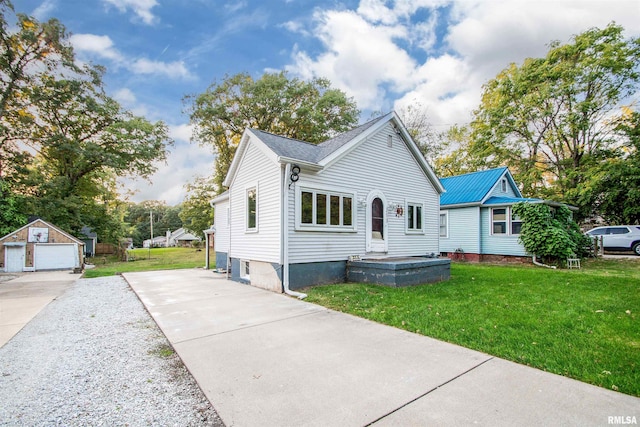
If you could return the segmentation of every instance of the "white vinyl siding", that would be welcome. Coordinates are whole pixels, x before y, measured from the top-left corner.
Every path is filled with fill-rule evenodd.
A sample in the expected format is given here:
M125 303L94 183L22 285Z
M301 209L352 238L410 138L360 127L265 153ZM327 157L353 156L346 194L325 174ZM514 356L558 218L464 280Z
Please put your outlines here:
M229 200L217 203L216 204L214 210L214 225L216 230L214 237L214 250L217 252L228 252L229 248Z
M518 241L518 235L505 234L499 235L492 234L493 225L491 216L492 208L481 208L481 233L482 241L481 254L487 254L521 256L527 255L523 247ZM507 230L509 227L509 223L507 220ZM510 211L507 207L507 213Z
M385 208L388 236L388 256L403 256L422 255L439 252L438 240L439 220L439 195L426 176L411 153L389 123L353 150L321 172L313 173L303 170L300 175L300 179L289 191L289 234L290 262L295 263L346 260L349 255L366 255L366 232L365 221L367 208L365 200L373 189L383 193L387 201ZM333 188L337 185L355 196L353 203L355 233L321 232L295 230L296 200L294 187L309 188ZM396 215L395 205L404 206L407 200L423 204L423 234L406 234L406 211L402 216ZM389 147L389 135L393 139Z
M479 217L480 215L478 207L469 207L465 208L458 208L441 211L448 213L448 237L440 239L440 252L454 252L458 249L462 249L466 253L480 253L480 228Z
M229 252L230 257L245 260L253 260L280 263L280 255L281 166L268 158L259 146L260 142L249 141L240 165L230 189L230 228L232 235ZM247 229L247 191L256 187L256 226L255 231Z

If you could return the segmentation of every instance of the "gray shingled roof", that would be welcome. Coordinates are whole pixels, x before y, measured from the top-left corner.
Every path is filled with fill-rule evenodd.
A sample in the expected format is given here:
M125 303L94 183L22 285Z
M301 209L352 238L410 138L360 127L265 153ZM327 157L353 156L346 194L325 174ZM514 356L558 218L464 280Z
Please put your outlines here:
M364 132L372 126L387 116L387 115L377 118L353 129L321 143L317 145L295 139L283 137L255 129L250 130L259 137L261 141L275 153L279 156L312 163L317 163L342 147Z

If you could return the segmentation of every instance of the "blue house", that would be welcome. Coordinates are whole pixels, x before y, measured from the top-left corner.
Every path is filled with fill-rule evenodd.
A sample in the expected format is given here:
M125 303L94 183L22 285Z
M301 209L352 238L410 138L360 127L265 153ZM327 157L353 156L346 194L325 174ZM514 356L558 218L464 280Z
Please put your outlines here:
M511 258L519 258L528 261L531 257L518 240L522 222L512 211L513 205L519 202L542 203L559 207L558 203L535 198L524 198L507 167L493 169L440 179L446 191L440 198L440 223L439 232L441 253L454 259L458 258L473 261L499 261Z

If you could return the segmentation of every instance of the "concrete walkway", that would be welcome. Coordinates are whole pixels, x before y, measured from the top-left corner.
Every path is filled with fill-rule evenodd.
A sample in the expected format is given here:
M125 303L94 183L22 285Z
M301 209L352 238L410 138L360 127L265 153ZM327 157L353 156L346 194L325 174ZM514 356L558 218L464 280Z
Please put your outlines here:
M54 271L23 273L16 273L17 277L7 281L0 281L0 348L17 333L50 302L65 292L80 276L69 271Z
M285 296L229 281L208 270L181 270L157 272L128 273L124 276L163 331L227 426L346 426L509 425L603 426L612 423L610 417L640 417L640 399L520 365L474 351L334 311Z

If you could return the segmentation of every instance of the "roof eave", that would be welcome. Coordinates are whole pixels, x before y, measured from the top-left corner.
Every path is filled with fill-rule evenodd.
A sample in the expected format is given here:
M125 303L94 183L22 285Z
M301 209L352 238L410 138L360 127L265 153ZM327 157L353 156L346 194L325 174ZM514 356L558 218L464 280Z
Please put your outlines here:
M324 166L320 165L320 164L308 161L293 158L284 156L278 156L277 161L282 164L295 164L304 169L316 172L324 169Z

